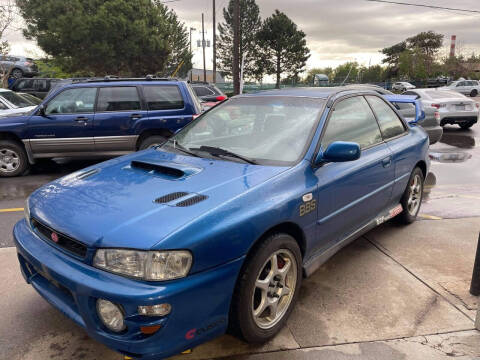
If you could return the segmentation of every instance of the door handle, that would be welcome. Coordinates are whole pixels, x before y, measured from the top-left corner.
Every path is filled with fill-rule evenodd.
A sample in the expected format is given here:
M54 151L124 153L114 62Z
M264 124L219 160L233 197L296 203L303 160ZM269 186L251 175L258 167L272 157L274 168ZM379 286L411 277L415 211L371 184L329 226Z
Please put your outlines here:
M392 160L391 156L388 157L382 160L382 164L385 168L390 166L392 162Z
M133 119L138 119L142 118L142 115L140 114L133 114L129 116Z
M75 121L78 123L82 123L86 126L88 122L89 118L80 116L80 117L75 118Z

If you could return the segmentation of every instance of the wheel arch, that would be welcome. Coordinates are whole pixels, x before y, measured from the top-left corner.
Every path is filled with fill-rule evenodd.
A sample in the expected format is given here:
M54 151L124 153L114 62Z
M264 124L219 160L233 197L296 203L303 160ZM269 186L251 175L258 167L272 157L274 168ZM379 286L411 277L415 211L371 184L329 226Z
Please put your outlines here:
M162 136L168 138L172 136L173 134L170 130L162 128L156 128L154 129L147 129L141 132L137 140L136 145L136 150L138 150L140 146L141 143L147 138L151 136L157 136L155 135Z
M425 180L427 176L427 166L425 161L421 160L420 161L419 160L415 166L416 167L420 168L423 174Z

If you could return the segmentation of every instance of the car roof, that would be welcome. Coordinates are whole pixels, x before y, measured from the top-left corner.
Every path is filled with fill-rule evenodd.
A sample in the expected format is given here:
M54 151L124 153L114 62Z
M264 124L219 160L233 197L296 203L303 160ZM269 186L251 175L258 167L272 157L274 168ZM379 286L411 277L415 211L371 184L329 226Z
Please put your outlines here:
M335 94L341 92L355 92L354 89L348 89L344 87L304 87L302 88L289 88L270 90L261 91L253 93L247 94L242 94L241 97L266 96L279 96L302 97L306 97L326 99Z
M77 87L105 86L114 86L137 85L150 85L154 84L171 85L185 83L185 81L175 80L163 80L165 79L160 80L154 79L150 80L142 79L127 79L125 80L89 80L74 82L64 87L66 88Z

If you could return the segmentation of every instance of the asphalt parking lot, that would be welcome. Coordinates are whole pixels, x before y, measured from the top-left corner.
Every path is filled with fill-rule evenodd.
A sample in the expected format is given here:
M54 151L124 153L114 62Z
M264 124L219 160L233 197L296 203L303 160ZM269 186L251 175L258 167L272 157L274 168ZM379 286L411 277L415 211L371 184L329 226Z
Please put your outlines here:
M191 354L179 355L178 359L349 359L443 359L458 357L467 359L480 358L480 333L473 329L478 299L468 294L469 285L480 224L480 124L469 130L462 130L455 126L446 126L442 141L431 147L432 167L426 181L425 194L420 220L405 228L386 223L362 237L340 252L303 283L299 300L286 328L268 344L255 347L247 345L228 335L194 349ZM59 164L48 162L35 167L27 177L0 180L0 230L3 235L0 239L0 285L3 293L0 299L0 341L1 357L7 359L123 359L120 355L89 338L84 331L45 302L21 277L11 236L12 227L23 215L23 201L34 189L53 179L91 164L96 160L84 161L66 161Z

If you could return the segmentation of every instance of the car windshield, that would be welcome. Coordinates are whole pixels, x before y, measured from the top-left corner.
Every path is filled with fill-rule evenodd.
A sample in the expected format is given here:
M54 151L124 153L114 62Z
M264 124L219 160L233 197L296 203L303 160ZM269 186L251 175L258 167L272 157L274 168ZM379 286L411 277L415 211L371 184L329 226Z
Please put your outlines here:
M19 108L28 107L33 105L28 101L15 93L11 91L2 91L1 93L0 91L0 96L2 97L15 106Z
M257 96L255 97L241 97L232 99L212 109L191 123L162 146L165 151L174 148L203 157L209 157L219 155L224 159L238 161L244 161L267 165L292 165L299 160L309 142L325 100L300 97L268 96Z

